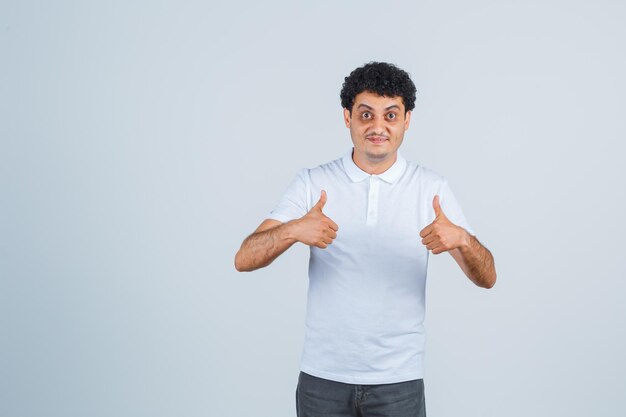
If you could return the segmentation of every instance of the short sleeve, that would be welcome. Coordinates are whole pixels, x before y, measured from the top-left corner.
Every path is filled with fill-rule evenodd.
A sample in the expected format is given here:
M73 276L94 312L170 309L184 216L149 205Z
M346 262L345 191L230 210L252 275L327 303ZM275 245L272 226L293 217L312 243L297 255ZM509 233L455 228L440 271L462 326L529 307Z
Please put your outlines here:
M284 223L302 217L309 211L308 204L309 187L308 176L308 169L300 169L290 184L278 204L274 209L269 212L267 218L277 220Z
M473 229L467 221L461 208L448 183L446 179L444 178L439 191L440 206L445 214L451 222L467 230L471 235L476 235Z

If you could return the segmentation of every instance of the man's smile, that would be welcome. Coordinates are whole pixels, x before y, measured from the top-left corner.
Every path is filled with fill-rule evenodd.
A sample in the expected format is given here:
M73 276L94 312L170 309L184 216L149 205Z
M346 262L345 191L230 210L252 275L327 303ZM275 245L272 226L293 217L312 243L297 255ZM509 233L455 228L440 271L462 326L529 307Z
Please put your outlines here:
M372 135L370 135L366 137L367 140L375 144L380 144L388 140L388 137L384 136Z

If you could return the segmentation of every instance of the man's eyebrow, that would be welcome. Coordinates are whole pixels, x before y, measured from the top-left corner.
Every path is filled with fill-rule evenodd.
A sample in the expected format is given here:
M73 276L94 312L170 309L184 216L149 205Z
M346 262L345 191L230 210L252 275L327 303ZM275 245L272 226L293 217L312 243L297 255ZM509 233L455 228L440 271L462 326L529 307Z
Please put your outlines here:
M370 110L373 110L373 107L363 103L360 103L357 108L365 107L366 108ZM385 110L389 110L393 108L400 110L400 108L398 105L394 104L393 105L386 107Z

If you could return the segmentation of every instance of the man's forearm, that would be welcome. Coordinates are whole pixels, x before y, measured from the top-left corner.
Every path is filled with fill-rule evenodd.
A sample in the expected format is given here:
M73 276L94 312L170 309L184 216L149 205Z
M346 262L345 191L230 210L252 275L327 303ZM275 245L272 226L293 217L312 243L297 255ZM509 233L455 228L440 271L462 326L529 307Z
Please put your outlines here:
M492 288L496 281L496 274L493 256L488 249L481 244L476 237L468 233L468 244L450 251L451 254L468 277L478 286L486 288Z
M270 264L280 255L297 241L291 234L292 228L292 222L288 222L263 231L254 233L244 240L240 249L237 253L235 259L235 268L239 271L252 271L256 269L264 267Z

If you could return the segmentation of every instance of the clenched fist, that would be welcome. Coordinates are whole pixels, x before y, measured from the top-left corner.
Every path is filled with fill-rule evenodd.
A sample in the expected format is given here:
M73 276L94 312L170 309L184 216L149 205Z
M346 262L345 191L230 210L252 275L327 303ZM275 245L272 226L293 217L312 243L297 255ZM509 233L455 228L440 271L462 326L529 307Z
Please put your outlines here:
M465 246L469 244L469 235L466 230L452 223L444 214L439 204L439 196L435 195L433 202L433 206L436 216L433 222L420 232L420 237L423 237L422 242L433 254L437 254L451 250L460 247Z
M310 246L315 246L324 249L337 237L338 225L331 219L323 214L322 210L326 202L327 198L326 192L322 189L320 199L312 209L305 215L299 219L294 221L294 234L297 240Z

